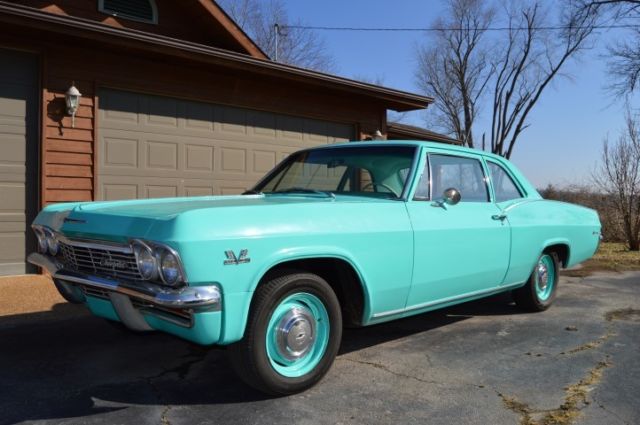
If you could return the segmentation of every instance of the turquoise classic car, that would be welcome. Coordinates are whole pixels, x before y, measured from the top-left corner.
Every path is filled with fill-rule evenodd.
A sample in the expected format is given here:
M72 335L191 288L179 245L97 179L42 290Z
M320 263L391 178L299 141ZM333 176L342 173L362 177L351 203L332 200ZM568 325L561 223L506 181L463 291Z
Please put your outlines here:
M32 226L38 237L38 252L30 254L29 261L49 271L60 293L70 302L84 303L93 314L140 332L160 330L202 345L226 345L231 363L246 383L271 394L291 394L308 388L320 380L332 365L340 344L343 326L367 326L509 291L518 306L530 311L547 310L557 294L559 268L572 266L591 257L598 247L601 227L597 213L589 208L542 199L532 185L506 159L480 151L428 142L399 141L387 142L373 141L325 146L293 153L244 195L54 204L43 209Z

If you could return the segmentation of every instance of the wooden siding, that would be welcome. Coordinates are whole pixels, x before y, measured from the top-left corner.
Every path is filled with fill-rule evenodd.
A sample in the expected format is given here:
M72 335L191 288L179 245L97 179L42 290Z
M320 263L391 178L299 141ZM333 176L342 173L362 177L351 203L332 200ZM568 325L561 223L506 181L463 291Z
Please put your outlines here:
M98 0L15 0L16 3L35 8L55 14L73 16L100 22L114 27L131 29L158 34L192 42L203 44L251 55L260 58L265 58L264 54L248 39L246 35L215 6L208 0L200 2L191 0L186 1L168 0L155 0L158 11L158 24L145 23L124 18L114 17L98 11Z
M5 45L38 52L41 59L42 88L41 163L41 205L65 201L84 201L96 199L97 149L98 90L108 88L244 108L353 125L357 135L363 138L379 129L384 130L386 115L384 104L355 96L350 96L336 89L307 84L304 80L294 82L187 60L169 59L163 56L142 51L116 49L61 36L49 39L46 33L26 33L17 27L5 26L2 31L6 37ZM76 117L75 128L71 128L71 118L67 116L64 94L73 80L83 96Z
M46 114L44 118L43 151L43 204L66 201L89 201L93 199L95 112L94 94L92 89L93 84L86 81L76 81L76 84L83 87L83 96L80 100L80 106L76 115L75 128L71 128L71 117L67 115L64 95L70 83L70 79L54 75L49 75L44 78L46 83L43 93Z

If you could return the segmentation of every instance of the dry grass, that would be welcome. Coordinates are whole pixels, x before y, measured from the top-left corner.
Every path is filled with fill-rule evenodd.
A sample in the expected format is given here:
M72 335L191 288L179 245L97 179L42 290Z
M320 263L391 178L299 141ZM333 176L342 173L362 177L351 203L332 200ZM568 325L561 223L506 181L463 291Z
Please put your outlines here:
M619 272L636 270L640 270L640 252L635 252L629 251L625 244L621 243L602 243L594 256L590 259L583 263L581 268L572 270L566 270L562 272L563 275L577 277L583 277L588 276L594 272L599 271L608 271Z
M621 309L610 311L605 314L605 319L610 322L617 320L621 320L634 321L640 322L640 310L631 308L624 308Z
M538 411L532 409L529 405L518 400L516 398L507 396L503 394L498 393L506 407L520 416L519 425L573 425L579 417L582 409L591 402L588 399L589 391L600 383L604 370L612 365L607 359L598 362L596 366L589 370L586 376L577 383L568 386L564 388L565 394L564 401L558 408L550 410Z

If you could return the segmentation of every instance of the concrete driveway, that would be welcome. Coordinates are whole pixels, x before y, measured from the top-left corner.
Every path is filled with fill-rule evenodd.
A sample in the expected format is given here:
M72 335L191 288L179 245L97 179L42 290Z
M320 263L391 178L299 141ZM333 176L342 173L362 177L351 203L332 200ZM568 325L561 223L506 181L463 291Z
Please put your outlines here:
M222 349L204 349L161 334L134 335L118 330L103 321L76 311L74 318L61 320L55 313L40 314L36 320L0 321L0 424L27 423L114 424L330 424L343 423L382 424L391 423L442 424L639 424L640 416L640 272L616 275L602 274L583 279L563 278L556 304L543 314L522 314L503 296L374 327L345 331L341 352L328 376L319 385L304 394L283 398L267 398L241 384L231 371Z

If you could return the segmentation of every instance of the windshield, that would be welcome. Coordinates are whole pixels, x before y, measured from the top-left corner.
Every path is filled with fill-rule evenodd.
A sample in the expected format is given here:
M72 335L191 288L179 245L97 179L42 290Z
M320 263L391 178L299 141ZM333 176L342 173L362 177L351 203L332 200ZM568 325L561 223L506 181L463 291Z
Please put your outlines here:
M327 195L342 194L396 199L401 197L408 179L416 148L411 146L354 146L303 151L291 156L254 188L251 192L276 193L310 193Z

